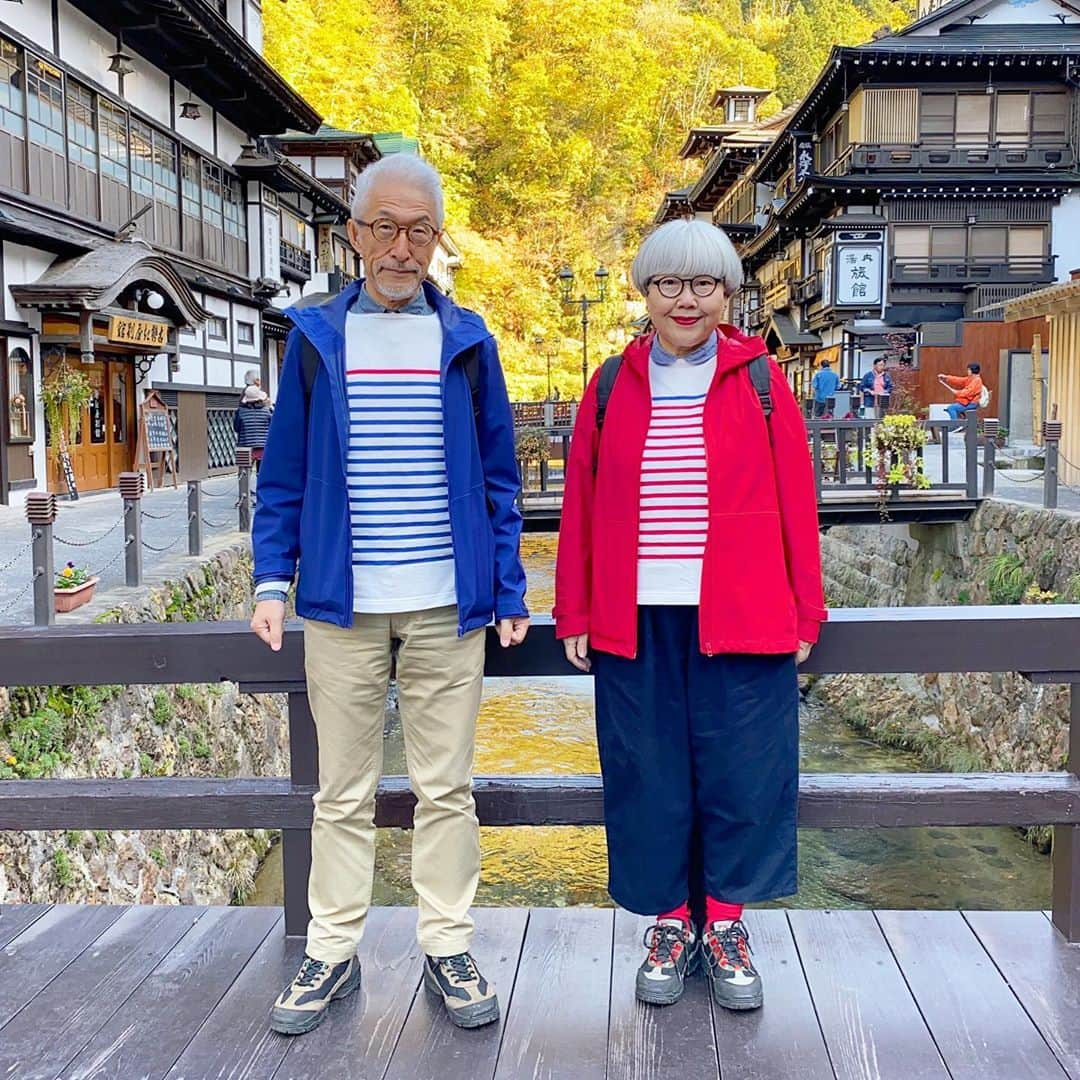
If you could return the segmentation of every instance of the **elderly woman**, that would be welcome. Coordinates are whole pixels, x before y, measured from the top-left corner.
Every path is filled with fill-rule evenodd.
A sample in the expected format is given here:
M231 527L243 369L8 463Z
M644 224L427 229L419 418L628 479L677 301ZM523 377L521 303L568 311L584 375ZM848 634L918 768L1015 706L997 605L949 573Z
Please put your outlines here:
M721 321L743 277L738 257L725 234L705 221L683 220L664 224L645 240L632 266L633 285L643 294L654 332L635 341L594 376L580 406L568 464L556 574L555 619L568 658L578 669L595 672L597 733L603 774L610 894L632 912L655 916L635 985L638 999L652 1004L674 1004L699 959L706 964L716 1003L732 1010L761 1006L763 980L752 964L742 905L795 892L798 773L798 701L796 665L806 659L825 619L814 486L804 424L787 382L759 337L749 337ZM688 905L693 834L699 834L704 866L704 926L695 927Z

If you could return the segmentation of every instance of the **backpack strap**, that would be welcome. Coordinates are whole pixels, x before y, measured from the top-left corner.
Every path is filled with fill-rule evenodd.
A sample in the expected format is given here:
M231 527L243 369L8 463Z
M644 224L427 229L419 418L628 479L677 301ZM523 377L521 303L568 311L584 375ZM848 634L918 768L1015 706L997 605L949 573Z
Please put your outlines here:
M773 408L771 393L771 377L768 354L762 354L752 360L748 366L751 382L758 397L766 420L770 418Z
M474 422L478 425L481 411L480 400L480 357L479 346L474 346L465 353L462 361L465 374L469 384Z
M610 396L623 359L621 354L616 354L606 358L601 367L597 385L597 398L596 427L598 435L602 429Z

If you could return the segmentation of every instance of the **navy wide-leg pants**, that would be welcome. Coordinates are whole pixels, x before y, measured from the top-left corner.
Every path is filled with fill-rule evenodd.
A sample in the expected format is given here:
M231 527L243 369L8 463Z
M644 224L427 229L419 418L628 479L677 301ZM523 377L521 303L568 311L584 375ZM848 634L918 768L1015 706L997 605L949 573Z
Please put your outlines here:
M642 915L669 911L688 900L691 851L695 829L701 836L706 894L726 903L748 903L792 894L797 890L798 692L794 655L701 654L698 642L698 609L690 606L639 607L638 656L632 660L594 651L597 733L603 778L610 893L617 904Z

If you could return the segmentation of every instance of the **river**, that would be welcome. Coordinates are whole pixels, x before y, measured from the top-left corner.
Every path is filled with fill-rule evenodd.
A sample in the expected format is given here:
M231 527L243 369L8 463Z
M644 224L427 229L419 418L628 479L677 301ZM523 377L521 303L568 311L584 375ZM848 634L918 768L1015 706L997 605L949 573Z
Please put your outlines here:
M801 830L798 894L769 907L1030 909L1047 908L1050 901L1050 859L1037 853L1015 830L1004 828L933 828L929 829ZM486 680L477 734L476 773L485 774L567 775L600 771L594 735L592 680L588 677ZM483 828L483 862L477 904L504 906L607 905L604 831L597 827ZM830 711L810 701L801 710L801 760L803 772L917 772L921 767L914 755L881 747L859 736ZM378 833L374 898L376 904L413 904L409 880L410 832L388 829ZM522 540L529 581L529 603L536 613L551 609L555 536L531 534ZM261 868L250 904L281 904L282 895L280 846L275 845ZM396 710L387 709L385 770L388 774L405 773L403 740Z

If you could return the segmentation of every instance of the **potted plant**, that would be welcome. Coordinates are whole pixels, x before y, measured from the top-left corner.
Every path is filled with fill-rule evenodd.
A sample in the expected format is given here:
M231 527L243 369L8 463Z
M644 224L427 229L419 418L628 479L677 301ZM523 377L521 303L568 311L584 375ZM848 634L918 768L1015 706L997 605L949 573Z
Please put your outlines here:
M901 487L930 488L931 482L925 474L921 452L927 441L926 430L918 424L914 415L908 414L886 415L872 430L870 441L870 465L879 494L879 506L883 520L888 520L887 502L892 497L896 497Z
M995 438L995 447L998 449L1003 449L1006 447L1009 433L1008 428L1002 425L999 425Z
M73 562L69 562L57 573L54 585L54 610L58 613L70 612L87 603L92 599L99 578L92 576L83 568L77 567Z

